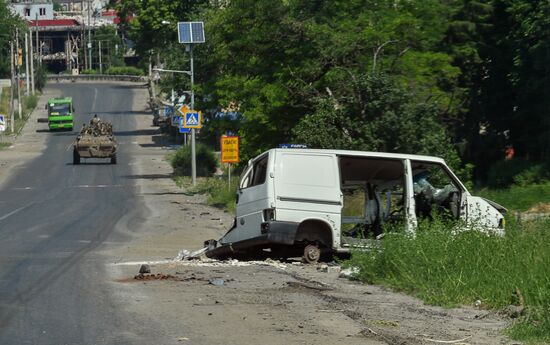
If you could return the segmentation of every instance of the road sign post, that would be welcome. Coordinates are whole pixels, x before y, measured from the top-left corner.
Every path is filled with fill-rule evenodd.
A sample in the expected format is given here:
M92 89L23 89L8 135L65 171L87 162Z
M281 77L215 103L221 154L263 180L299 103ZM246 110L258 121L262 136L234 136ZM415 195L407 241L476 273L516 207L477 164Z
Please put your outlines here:
M191 92L191 108L194 109L194 71L193 48L193 44L201 43L205 43L204 26L203 22L178 22L178 39L179 43L186 44L186 47L190 54L190 70ZM191 127L191 140L192 162L192 181L194 187L196 184L196 158L195 135L195 129L198 127Z

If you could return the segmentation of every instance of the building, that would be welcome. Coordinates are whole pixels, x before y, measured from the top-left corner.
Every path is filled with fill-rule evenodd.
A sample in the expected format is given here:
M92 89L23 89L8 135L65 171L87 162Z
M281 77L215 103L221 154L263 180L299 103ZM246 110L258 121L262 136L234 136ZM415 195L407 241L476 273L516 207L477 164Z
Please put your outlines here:
M54 18L53 4L51 0L12 0L10 4L14 12L21 16L23 18L27 20L53 20Z

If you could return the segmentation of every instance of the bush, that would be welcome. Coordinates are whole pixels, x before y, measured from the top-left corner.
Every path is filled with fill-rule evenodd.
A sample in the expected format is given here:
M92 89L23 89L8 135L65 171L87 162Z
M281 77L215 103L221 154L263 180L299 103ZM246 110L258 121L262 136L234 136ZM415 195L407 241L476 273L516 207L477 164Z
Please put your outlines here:
M196 149L197 176L209 176L216 171L217 163L215 152L205 145L197 142ZM182 146L171 159L171 164L176 175L182 175L191 176L191 146Z
M25 110L25 112L33 110L35 108L36 108L38 100L38 96L36 95L30 95L25 97L24 96L23 102Z
M126 75L143 76L144 74L143 70L140 69L132 66L116 67L113 66L108 68L105 73L111 75Z
M83 70L79 73L81 74L86 75L93 75L98 74L98 71L97 70L89 69L87 70Z
M45 68L43 67L37 67L35 70L35 87L38 91L42 91L46 84L47 80L47 72Z
M536 163L522 159L515 158L510 160L497 162L490 169L488 175L488 186L494 188L500 188L509 186L513 184L525 185L535 183L541 183L550 179L550 162Z

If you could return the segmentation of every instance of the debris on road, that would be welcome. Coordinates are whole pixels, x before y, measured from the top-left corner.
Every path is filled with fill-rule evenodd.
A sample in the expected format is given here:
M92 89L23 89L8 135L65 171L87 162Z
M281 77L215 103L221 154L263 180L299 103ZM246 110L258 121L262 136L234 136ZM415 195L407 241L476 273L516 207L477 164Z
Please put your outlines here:
M314 284L312 283L308 283L297 281L289 281L288 280L287 285L293 287L304 287L310 289L322 291L329 291L334 290L334 288L327 286L322 285L318 283Z
M134 280L148 281L161 280L182 281L185 279L168 274L162 274L158 273L160 274L139 274L135 276L134 275Z
M219 278L209 279L209 284L216 286L223 286L225 283L224 279Z
M140 274L151 273L151 270L149 265L147 264L142 264L139 271Z

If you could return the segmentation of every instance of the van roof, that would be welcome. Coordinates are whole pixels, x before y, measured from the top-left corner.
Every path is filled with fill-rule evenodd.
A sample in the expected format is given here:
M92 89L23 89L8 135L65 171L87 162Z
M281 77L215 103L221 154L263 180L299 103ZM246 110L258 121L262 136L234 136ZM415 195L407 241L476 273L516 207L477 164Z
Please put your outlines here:
M384 158L403 159L418 160L437 163L445 163L444 159L439 157L422 155L391 153L381 152L363 151L343 150L321 149L304 149L282 148L275 148L268 151L281 152L290 152L306 154L334 154L340 156L356 156L365 157Z

